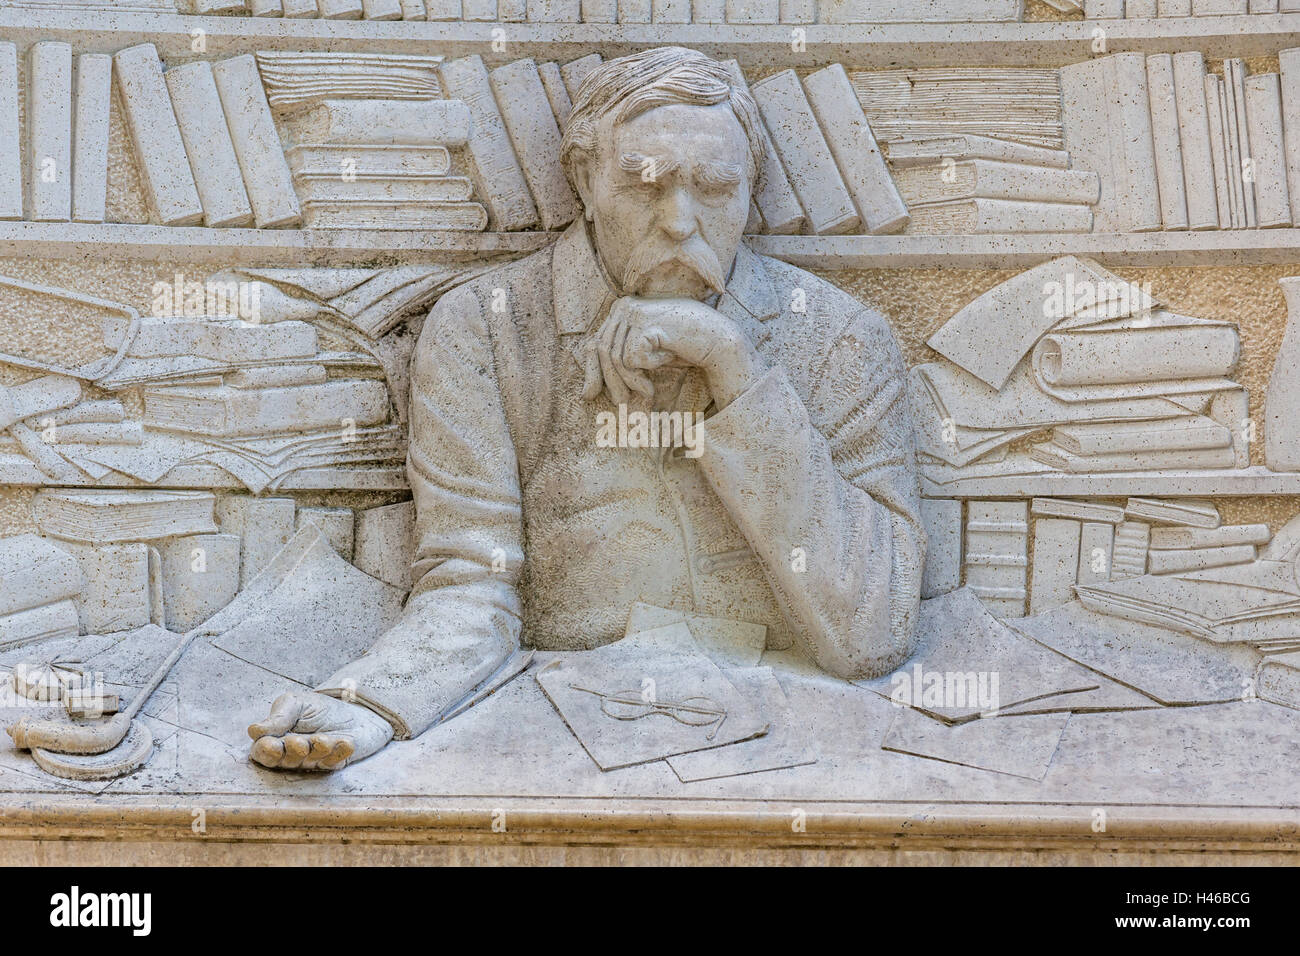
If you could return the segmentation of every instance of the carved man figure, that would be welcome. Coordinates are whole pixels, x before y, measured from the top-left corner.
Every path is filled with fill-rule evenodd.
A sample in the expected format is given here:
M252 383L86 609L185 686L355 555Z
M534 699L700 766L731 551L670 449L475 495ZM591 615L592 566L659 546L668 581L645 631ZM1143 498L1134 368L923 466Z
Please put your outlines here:
M721 64L688 49L661 48L610 61L587 76L575 98L560 157L586 212L551 247L487 273L443 296L430 313L413 360L409 473L417 514L416 582L402 619L364 654L313 692L292 692L277 699L267 720L250 728L253 759L269 767L333 770L377 751L391 739L416 736L489 676L520 643L551 650L586 650L621 638L634 601L767 625L769 649L796 645L828 672L849 679L886 673L910 655L924 547L904 367L890 328L881 316L810 273L752 252L742 241L763 150L756 105ZM641 411L702 413L705 425L690 447L611 447L596 438L602 426Z

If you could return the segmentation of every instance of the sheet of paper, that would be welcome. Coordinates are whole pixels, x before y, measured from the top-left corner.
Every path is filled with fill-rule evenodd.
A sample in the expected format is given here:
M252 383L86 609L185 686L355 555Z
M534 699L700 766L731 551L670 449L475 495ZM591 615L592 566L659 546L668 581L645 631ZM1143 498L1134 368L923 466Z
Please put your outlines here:
M815 744L791 712L789 702L769 667L728 669L725 674L737 689L751 700L759 701L764 715L771 725L768 733L761 737L717 748L676 755L667 758L667 763L683 783L796 767L814 763L820 758Z
M657 760L671 755L725 745L764 734L768 726L757 703L750 703L699 648L685 623L641 632L595 650L565 654L541 669L535 677L550 701L598 766L605 771Z
M1037 780L1045 776L1070 717L1068 713L1030 716L983 718L956 726L948 726L911 708L900 707L881 747L886 750Z
M767 629L764 625L696 614L678 610L663 608L642 602L635 602L629 615L625 636L631 636L639 632L685 622L702 651L722 667L752 667L758 664L765 647Z

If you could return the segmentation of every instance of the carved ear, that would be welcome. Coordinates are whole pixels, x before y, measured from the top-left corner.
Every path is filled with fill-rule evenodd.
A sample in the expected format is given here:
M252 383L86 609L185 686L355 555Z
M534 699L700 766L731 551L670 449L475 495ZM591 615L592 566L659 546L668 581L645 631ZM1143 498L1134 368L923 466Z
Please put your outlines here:
M591 152L584 150L576 154L572 167L573 177L573 184L583 205L585 218L589 222L593 220L594 212L594 203L592 181L595 158Z

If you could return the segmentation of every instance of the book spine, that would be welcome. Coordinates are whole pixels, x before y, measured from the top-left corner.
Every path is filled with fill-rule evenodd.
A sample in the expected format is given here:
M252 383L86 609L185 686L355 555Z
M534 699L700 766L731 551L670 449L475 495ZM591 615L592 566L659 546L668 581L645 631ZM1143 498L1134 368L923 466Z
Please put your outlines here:
M1230 143L1235 145L1235 163L1232 171L1234 187L1237 191L1243 216L1242 228L1254 228L1258 225L1254 191L1254 173L1250 153L1249 134L1247 124L1244 91L1244 62L1238 58L1224 60L1225 82L1225 100L1228 116Z
M211 65L205 61L196 61L166 71L165 78L187 155L193 158L191 165L204 213L204 224L211 227L247 226L253 223L253 214L228 127L219 120L223 114Z
M1145 56L1140 53L1118 53L1109 58L1113 70L1112 101L1116 103L1119 120L1118 156L1119 174L1125 181L1119 197L1130 230L1135 232L1159 230L1162 224Z
M418 146L438 145L459 146L468 142L471 129L471 116L468 107L460 100L388 101L369 99L324 100L303 117L290 124L290 130L302 144L377 146L389 145Z
M1117 121L1111 108L1107 74L1109 65L1108 58L1084 61L1062 67L1058 73L1062 99L1062 124L1065 146L1075 168L1089 170L1098 174L1100 181L1100 197L1095 209L1096 229L1105 232L1122 232L1128 229L1121 200L1123 183L1117 176L1111 141Z
M1155 54L1147 57L1146 65L1155 167L1159 193L1159 203L1163 225L1166 230L1188 229L1187 201L1174 78L1173 59L1170 54Z
M461 18L465 21L495 21L497 17L497 0L461 0Z
M281 0L249 0L248 5L248 11L250 16L255 17L279 17L283 15L283 8Z
M580 22L580 0L527 0L527 18L529 22L562 22L573 23Z
M562 132L567 123L572 110L572 103L567 90L564 85L559 65L552 61L538 64L538 74L557 125Z
M1192 16L1209 16L1246 15L1248 11L1248 0L1192 0Z
M506 128L539 212L543 228L547 230L557 229L574 220L581 213L578 202L559 162L560 134L535 65L531 59L522 59L492 70L489 80Z
M480 57L475 55L441 64L440 72L448 97L463 100L469 107L473 122L473 134L468 143L469 164L476 188L491 216L491 228L500 231L526 229L538 223L538 214L491 89L488 74Z
M808 218L812 231L819 234L847 233L857 229L861 222L849 193L836 167L826 140L819 127L794 70L786 70L764 80L752 88L761 114L784 166L790 173L793 187Z
M1246 115L1254 180L1255 200L1258 225L1263 228L1290 226L1292 221L1286 172L1279 74L1268 73L1248 77L1244 81Z
M1227 229L1236 227L1235 207L1228 174L1229 164L1227 137L1222 100L1222 79L1208 73L1205 78L1207 113L1215 180L1216 199L1220 228Z
M651 0L617 0L618 12L618 22L622 24L629 23L647 23L652 22Z
M855 202L866 231L871 234L895 232L906 226L909 220L908 210L894 182L864 113L842 65L834 64L804 78L804 89L813 114L826 138L829 148L843 180Z
M580 14L582 22L608 23L617 23L617 0L581 0L580 7Z
M28 52L27 106L27 219L35 221L68 221L71 217L72 151L72 100L73 60L70 43L42 41L32 45Z
M652 0L652 22L659 23L690 23L691 17L690 0Z
M1256 557L1256 548L1250 544L1215 548L1152 550L1148 552L1148 564L1149 572L1155 574L1164 574L1206 569L1252 562Z
M576 99L578 89L587 75L602 64L602 58L600 54L590 54L564 64L560 67L562 79L571 99Z
M921 596L927 599L957 589L961 582L962 528L962 504L960 500L921 498L920 503L920 515L928 544L921 585Z
M83 54L77 57L75 111L73 138L73 164L72 219L78 222L104 222L106 210L109 127L112 87L112 57L105 54Z
M1091 20L1100 19L1118 19L1124 17L1125 0L1084 0L1083 8L1085 19Z
M1176 105L1187 208L1188 228L1194 230L1217 229L1220 225L1215 187L1215 176L1204 83L1205 71L1203 55L1195 50L1174 55L1172 59Z
M0 42L0 219L15 220L23 218L23 193L22 154L19 127L19 96L17 54L16 46L10 42Z
M1156 18L1158 7L1157 0L1124 0L1124 16L1129 19L1148 18Z
M1034 521L1034 538L1029 595L1029 613L1034 614L1069 602L1073 597L1073 586L1077 577L1081 543L1081 523L1073 520L1053 518L1040 518Z
M301 210L293 188L291 176L253 54L245 54L216 63L213 67L214 78L243 179L258 228L292 227L301 222Z
M1283 127L1288 187L1293 222L1300 222L1300 48L1292 48L1279 52L1280 76L1280 90L1283 112Z
M1279 12L1279 0L1249 0L1248 7L1249 14L1266 14Z
M282 0L283 17L288 18L314 18L319 16L320 12L316 0Z
M1024 202L993 199L976 199L970 201L975 211L974 223L971 231L976 234L1017 233L1085 233L1091 230L1093 222L1092 211L1087 206L1061 203Z
M318 5L320 16L325 19L350 20L362 19L363 13L363 8L361 0L318 0Z
M1158 0L1157 7L1157 13L1159 17L1188 17L1192 15L1192 5L1191 0Z
M754 198L767 232L771 234L797 234L804 228L805 218L803 210L786 173L766 125L760 121L758 133L763 145L763 152L758 190ZM736 60L727 60L724 64L731 76L734 85L749 92L749 88Z
M527 0L498 0L498 20L504 22L525 22L527 18Z
M363 18L369 20L389 21L402 19L402 10L400 0L362 0Z
M721 23L726 22L727 5L726 0L692 0L691 7L691 23Z
M1113 558L1113 548L1115 524L1101 522L1084 522L1081 527L1079 557L1076 575L1076 583L1087 586L1101 583L1109 580Z
M427 12L424 0L400 0L401 18L407 21L422 21L427 19Z
M816 0L780 0L779 7L779 19L781 23L800 24L815 23L817 19L817 5Z
M780 6L779 0L725 0L725 14L727 23L756 23L769 24L779 22Z
M427 16L428 21L455 21L461 19L461 0L426 0Z
M161 63L154 45L146 43L118 52L114 57L114 71L120 91L126 119L154 214L163 225L188 225L200 222L204 213L165 84Z

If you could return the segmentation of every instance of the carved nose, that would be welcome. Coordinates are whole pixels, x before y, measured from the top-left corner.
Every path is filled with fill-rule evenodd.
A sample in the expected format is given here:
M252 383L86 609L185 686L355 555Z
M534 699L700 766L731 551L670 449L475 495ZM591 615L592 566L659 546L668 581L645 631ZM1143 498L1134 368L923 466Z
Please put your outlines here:
M664 196L661 214L662 228L671 239L680 242L688 238L696 232L697 226L694 203L684 189L679 188L670 191Z

